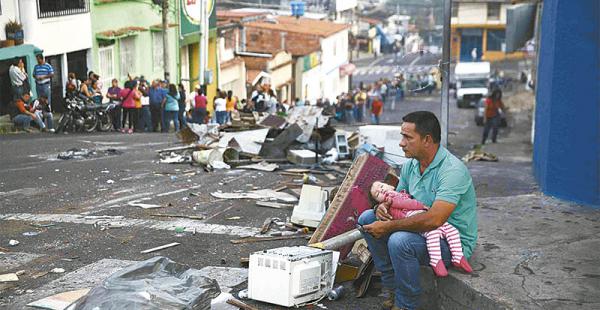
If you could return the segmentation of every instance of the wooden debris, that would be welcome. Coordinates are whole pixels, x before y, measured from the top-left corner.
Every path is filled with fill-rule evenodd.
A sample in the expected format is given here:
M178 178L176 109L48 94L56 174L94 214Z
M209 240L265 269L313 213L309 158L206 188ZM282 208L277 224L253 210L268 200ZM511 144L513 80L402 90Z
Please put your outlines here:
M233 244L238 244L253 243L267 241L286 240L303 238L307 239L310 238L310 235L288 235L287 236L283 236L261 237L250 237L232 240L229 241Z
M258 310L258 308L253 307L239 300L235 299L230 299L226 301L229 304L239 308L243 310Z
M295 205L268 201L257 201L256 204L257 206L273 208L278 209L293 209Z
M159 217L178 218L183 218L197 220L203 220L206 218L203 216L196 216L186 215L168 214L151 214L151 216Z
M180 245L180 243L175 242L173 243L172 243L157 247L145 250L140 252L141 254L145 254L157 251L168 248Z

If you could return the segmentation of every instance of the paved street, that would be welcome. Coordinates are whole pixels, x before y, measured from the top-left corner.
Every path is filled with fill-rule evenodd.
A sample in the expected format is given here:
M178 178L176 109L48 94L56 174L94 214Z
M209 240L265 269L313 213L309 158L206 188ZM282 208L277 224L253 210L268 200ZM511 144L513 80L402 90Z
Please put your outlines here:
M138 134L128 135L109 133L60 135L42 134L11 134L0 137L1 172L0 177L0 224L1 247L17 253L20 259L7 265L0 265L0 272L11 270L23 270L27 272L16 285L0 285L0 304L14 310L41 295L40 287L58 278L62 274L49 274L34 279L32 275L59 267L68 272L97 263L103 259L130 260L143 260L160 254L198 269L208 266L222 266L239 267L239 259L255 251L286 245L306 244L304 240L279 241L234 245L228 241L256 233L266 217L284 218L291 215L291 211L256 207L253 201L216 199L209 195L216 190L229 191L262 188L274 188L283 182L292 182L293 178L276 173L236 170L205 172L200 168L187 165L159 164L155 150L176 145L177 139L174 134ZM398 104L394 112L387 109L383 122L397 124L402 115L410 111L425 109L439 113L439 99L432 97L421 97ZM57 154L73 148L83 148L101 150L113 149L117 151L85 159L57 160ZM472 128L471 111L452 108L455 130L476 133L480 128ZM375 297L357 300L345 299L337 303L356 305L357 309L369 309L371 303L376 301ZM170 219L153 217L154 213L205 216L206 220ZM150 254L140 254L141 250L179 241L182 245ZM129 205L136 202L163 205L160 209L143 209ZM118 223L122 228L101 229L104 222ZM178 236L174 230L178 226L186 226L186 233ZM16 247L7 247L11 238L21 243ZM466 148L472 141L462 139L460 145ZM38 232L36 236L23 236L28 232ZM42 227L50 222L53 226ZM371 294L377 294L376 288Z
M403 73L406 75L411 74L420 74L429 72L431 68L437 66L441 55L426 53L422 55L413 52L402 57L396 57L392 54L385 54L375 59L371 58L352 61L356 64L357 68L352 77L352 84L357 86L361 82L366 84L374 82L382 78L392 79L396 74Z

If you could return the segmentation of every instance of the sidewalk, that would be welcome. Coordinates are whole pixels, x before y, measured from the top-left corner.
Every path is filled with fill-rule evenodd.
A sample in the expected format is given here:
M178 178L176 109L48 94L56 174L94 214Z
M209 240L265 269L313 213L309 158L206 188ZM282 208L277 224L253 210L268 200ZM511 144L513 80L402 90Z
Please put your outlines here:
M531 121L526 121L527 112L515 115L518 126L496 144L486 145L485 150L498 156L499 162L474 162L468 163L477 191L479 212L479 239L471 263L475 271L471 276L453 271L447 279L436 279L427 271L424 278L428 292L424 295L429 297L423 303L424 309L436 308L441 309L600 309L600 269L598 265L600 254L600 238L597 233L600 227L600 211L548 197L539 192L532 173L531 162L532 149L529 143ZM439 298L431 298L434 294Z

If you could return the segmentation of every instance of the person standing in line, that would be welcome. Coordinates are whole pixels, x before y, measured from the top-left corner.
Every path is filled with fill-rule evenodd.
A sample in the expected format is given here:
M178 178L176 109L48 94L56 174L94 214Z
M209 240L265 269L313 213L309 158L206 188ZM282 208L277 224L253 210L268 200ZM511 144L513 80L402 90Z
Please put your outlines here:
M34 67L33 72L33 76L35 79L37 96L44 96L48 99L48 103L51 107L51 80L54 75L54 70L52 66L46 62L44 56L41 54L36 55L37 63Z
M111 104L117 105L111 110L111 115L112 119L113 127L115 131L120 131L121 127L121 120L122 110L120 96L121 89L118 84L118 79L112 79L111 84L107 92L106 96L109 100Z
M237 97L233 96L233 94L232 90L227 91L226 102L226 111L227 113L225 122L227 123L231 122L232 118L232 113L235 109L237 104Z
M276 114L277 112L279 103L275 94L273 90L271 89L269 89L269 111L267 111L271 114Z
M166 94L165 90L161 86L159 80L154 80L149 90L149 99L151 116L152 128L154 132L159 132L159 123L162 128L162 107L165 103L166 99Z
M178 87L179 97L178 102L179 106L178 114L178 118L181 128L182 128L186 127L187 121L186 111L187 109L187 97L186 90L183 84L179 82Z
M482 145L486 143L490 130L491 128L492 134L492 143L497 143L497 138L498 128L500 124L501 120L502 113L504 106L502 100L502 93L500 89L494 89L489 97L485 100L484 123L484 128L482 141Z
M21 98L22 94L28 91L27 87L27 74L25 70L24 61L20 58L15 58L9 69L9 76L12 88L13 95L13 99Z
M167 133L169 130L171 121L173 121L175 129L175 132L178 132L180 128L179 117L178 119L179 103L179 93L175 84L169 84L168 92L166 95L166 100L164 108L164 112L165 118L164 124L163 133Z
M120 95L122 101L123 113L122 126L121 132L131 134L137 126L138 120L139 118L138 111L136 108L136 101L141 97L141 93L139 92L138 87L137 81L130 81L125 88L121 90ZM125 125L128 120L128 130Z
M225 100L226 95L225 92L221 92L214 101L215 107L216 120L219 125L224 125L227 117L226 104L226 98Z
M139 81L140 85L139 89L141 94L140 103L141 101L141 106L139 124L139 130L145 132L150 132L153 130L152 125L151 114L150 109L149 88L145 79L140 79Z
M365 106L367 99L367 94L364 90L360 89L357 93L355 97L356 106L357 112L356 116L357 122L361 123L363 122Z
M379 125L380 123L380 118L382 114L383 110L383 103L379 97L375 97L372 103L371 108L372 124Z
M207 102L207 112L209 119L208 123L217 123L216 114L215 108L216 108L215 100L219 98L221 90L217 87L216 94L212 100Z
M207 109L206 111L207 103L207 99L203 91L198 87L196 89L197 93L194 97L194 108L192 114L192 122L199 124L204 124L207 116Z

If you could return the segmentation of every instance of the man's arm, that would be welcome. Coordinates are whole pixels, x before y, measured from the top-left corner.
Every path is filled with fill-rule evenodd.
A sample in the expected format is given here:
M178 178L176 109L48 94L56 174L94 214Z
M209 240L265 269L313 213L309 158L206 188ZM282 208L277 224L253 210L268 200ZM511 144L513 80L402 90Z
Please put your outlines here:
M429 211L411 216L403 219L378 221L368 225L363 226L364 230L372 235L376 238L381 238L381 237L397 231L401 231L424 232L433 230L445 223L457 205L441 200L435 200Z

